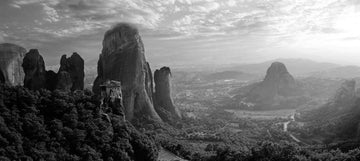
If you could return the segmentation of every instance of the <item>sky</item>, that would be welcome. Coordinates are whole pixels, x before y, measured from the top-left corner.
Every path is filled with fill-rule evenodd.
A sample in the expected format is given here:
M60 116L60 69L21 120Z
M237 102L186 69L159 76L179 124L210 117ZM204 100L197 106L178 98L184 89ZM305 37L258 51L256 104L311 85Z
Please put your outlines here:
M59 63L61 55L77 52L85 59L87 65L93 65L97 62L102 46L103 33L119 22L128 22L134 24L138 27L144 43L147 60L154 66L193 66L205 64L235 64L259 62L279 58L302 58L348 65L360 65L360 0L0 0L0 42L15 43L28 49L37 48L43 56L47 65L55 65Z

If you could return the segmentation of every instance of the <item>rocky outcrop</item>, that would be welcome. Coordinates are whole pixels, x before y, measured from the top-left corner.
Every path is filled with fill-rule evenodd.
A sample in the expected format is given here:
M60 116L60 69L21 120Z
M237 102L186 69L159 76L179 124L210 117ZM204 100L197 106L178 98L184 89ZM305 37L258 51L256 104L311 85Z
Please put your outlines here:
M46 88L46 75L45 64L43 58L39 53L37 49L31 49L24 57L22 66L25 73L24 86L30 89L34 90L38 90L44 88Z
M354 80L345 80L336 92L333 98L330 99L328 104L332 104L332 106L336 106L337 108L342 107L349 105L349 103L352 104L354 103L357 97L356 94L356 81Z
M57 74L51 70L46 72L44 60L37 49L31 49L25 56L23 60L22 66L25 73L24 86L30 89L35 90L43 89L54 90L56 89L68 91L73 91L78 89L82 90L84 86L84 60L75 52L70 58L66 58L66 55L63 55L60 62L60 68Z
M260 109L264 110L275 109L292 108L296 108L300 106L305 101L299 101L303 93L302 89L296 82L294 78L288 71L286 67L283 63L279 62L274 62L268 69L265 77L263 81L252 84L241 88L240 93L233 97L234 102L232 103L236 106L240 106L240 108L253 109Z
M0 83L6 83L6 84L15 86L16 85L23 85L24 75L23 69L21 67L26 50L22 47L13 44L5 43L4 44L0 44Z
M177 119L181 118L181 114L178 108L174 106L174 104L171 95L171 71L169 67L163 67L160 69L155 71L154 75L155 89L155 102L155 108L158 113L163 120L167 120L170 117ZM170 116L166 115L169 114Z
M107 80L111 80L120 81L122 86L123 102L125 109L125 115L128 120L132 120L135 118L147 117L159 121L161 120L154 108L151 96L151 82L149 73L150 69L147 64L144 53L144 47L138 31L134 26L128 24L122 23L117 25L105 33L102 52L98 62L98 75L94 82L93 89L94 93L99 94L100 90L99 86Z
M71 76L70 73L69 73L65 71L60 71L57 75L57 80L56 89L62 90L65 91L70 91L73 85L73 81Z
M84 76L85 78L84 69L84 61L79 54L75 52L76 53L73 53L71 57L67 58L66 55L61 56L59 73L64 71L69 73L71 77L72 83L71 91L78 90L82 90L84 87Z
M270 100L274 98L276 96L285 96L285 97L294 95L297 93L296 90L296 85L295 80L291 74L288 71L286 67L283 63L277 62L275 62L271 64L271 65L268 69L265 77L263 81L256 86L255 88L250 91L248 95L251 100Z
M45 88L51 91L55 90L58 82L58 77L57 73L53 72L55 71L50 70L48 71L46 71L46 86Z

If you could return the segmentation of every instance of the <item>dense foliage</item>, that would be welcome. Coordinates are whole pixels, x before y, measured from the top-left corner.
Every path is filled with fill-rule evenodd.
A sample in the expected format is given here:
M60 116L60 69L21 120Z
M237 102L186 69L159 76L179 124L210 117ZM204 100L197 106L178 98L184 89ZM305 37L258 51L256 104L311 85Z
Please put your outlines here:
M286 142L282 142L276 143L268 141L264 142L260 142L252 147L220 144L208 144L205 149L200 150L199 148L196 148L185 142L167 138L163 136L160 140L163 147L176 154L190 160L199 161L326 161L345 161L356 161L360 160L360 150L356 148L347 152L343 152L338 149L327 149L322 147L312 146L302 146L292 143Z
M89 91L78 91L73 93L69 93L57 91L51 92L46 90L36 91L31 91L21 87L9 87L0 85L0 160L21 160L76 161L107 160L105 161L119 160L123 161L130 160L149 161L157 159L158 151L153 140L147 136L139 132L129 123L125 121L118 115L109 113L110 122L99 111L99 104Z
M203 118L193 119L186 118L182 120L182 129L176 129L164 126L154 126L154 133L156 142L161 144L162 147L183 158L195 161L289 161L307 161L344 160L355 161L360 160L360 155L359 144L353 141L349 145L348 141L342 145L338 144L326 145L311 145L299 144L293 141L286 132L282 132L282 126L276 126L276 122L282 122L285 120L277 119L263 121L248 119L231 119L234 121L239 121L239 125L240 131L231 131L232 127L226 124L226 120L212 118L211 116ZM200 135L196 140L191 137L185 137L194 134ZM215 133L219 139L212 138L210 134ZM221 115L221 111L217 114ZM147 129L147 132L152 131Z

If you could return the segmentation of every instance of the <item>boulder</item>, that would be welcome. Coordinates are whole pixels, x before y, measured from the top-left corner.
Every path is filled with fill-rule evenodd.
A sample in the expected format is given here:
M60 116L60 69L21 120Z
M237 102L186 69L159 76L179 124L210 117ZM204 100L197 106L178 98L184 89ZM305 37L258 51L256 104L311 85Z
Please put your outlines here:
M171 71L169 67L163 67L160 69L155 71L154 75L155 89L155 108L156 110L159 114L162 119L165 120L169 119L167 115L163 114L164 112L170 114L172 118L178 119L181 118L181 114L178 108L174 106L174 104L171 95Z
M63 71L65 71L69 73L71 77L72 81L72 85L71 89L72 91L77 90L82 90L84 87L84 79L85 75L84 70L84 61L79 54L75 52L76 53L73 53L71 57L67 58L65 54L61 57L60 64L59 73Z
M38 90L42 88L46 88L46 75L45 64L43 58L39 53L37 49L31 49L24 57L22 66L25 73L24 86L30 89L34 90Z
M99 86L108 80L120 81L122 86L123 102L125 109L125 115L126 119L131 121L135 118L139 118L144 117L159 121L162 121L154 108L151 96L152 87L150 87L152 83L150 79L151 77L149 70L150 70L146 61L144 51L144 46L138 31L137 28L129 24L121 23L115 26L106 32L103 41L103 48L98 63L98 75L94 82L93 89L94 93L99 94L100 90Z
M26 50L24 48L17 45L6 43L2 44L0 44L0 83L6 83L6 84L14 86L19 85L23 85L24 75L23 69L21 67Z

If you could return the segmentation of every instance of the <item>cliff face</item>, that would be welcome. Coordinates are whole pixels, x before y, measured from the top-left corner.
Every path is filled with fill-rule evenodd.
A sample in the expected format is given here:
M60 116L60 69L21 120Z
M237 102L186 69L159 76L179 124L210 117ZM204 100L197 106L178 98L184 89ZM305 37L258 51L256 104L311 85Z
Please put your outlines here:
M37 49L31 49L24 57L22 66L25 73L24 86L30 89L34 90L38 90L42 88L46 88L46 75L45 64L43 58L39 53Z
M71 80L71 85L72 83L71 89L72 91L77 90L82 90L84 87L84 76L85 78L84 69L84 61L81 57L80 55L75 52L76 53L73 53L71 57L67 58L66 55L61 56L59 73L62 72L67 72L70 74Z
M150 87L152 83L150 72L150 69L147 64L144 53L144 47L140 36L137 29L129 24L122 23L117 25L105 33L102 52L98 62L98 75L94 83L93 92L99 94L99 85L108 80L120 81L122 86L123 100L125 111L125 115L128 120L131 120L135 117L149 117L156 120L161 120L154 108L151 96L152 87Z
M14 86L19 85L23 85L24 73L22 68L21 67L26 50L22 47L12 44L4 43L6 44L0 44L0 82L3 83Z
M44 61L42 57L37 49L31 49L25 56L23 60L22 66L25 73L24 86L30 89L35 90L43 89L54 90L56 89L69 91L68 90L74 91L78 89L82 90L84 86L84 60L75 52L70 58L66 58L66 55L63 55L60 62L60 68L58 73L51 71L46 71Z
M171 115L172 116L169 116L177 119L181 118L181 114L178 108L174 106L173 101L171 97L171 71L169 67L163 67L160 69L155 71L154 75L155 87L155 108L163 120L169 119L167 118L170 117L165 114L166 113L167 113Z
M70 73L69 73L65 71L61 71L57 74L57 78L56 89L67 91L70 91L72 89L73 85L73 81L71 76Z

